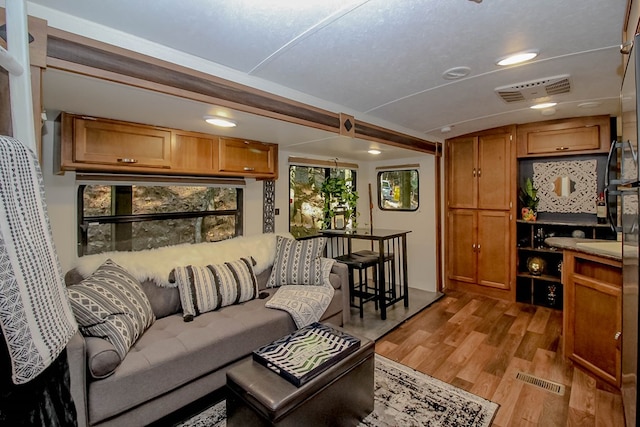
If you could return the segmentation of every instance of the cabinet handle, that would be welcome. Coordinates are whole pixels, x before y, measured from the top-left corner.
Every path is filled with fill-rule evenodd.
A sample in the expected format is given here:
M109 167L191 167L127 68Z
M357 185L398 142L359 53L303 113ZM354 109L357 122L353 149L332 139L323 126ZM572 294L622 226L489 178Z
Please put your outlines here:
M243 170L246 171L253 171L256 169L252 167L244 167Z
M481 246L480 244L477 244L477 251L480 252Z
M138 160L131 158L118 158L117 161L118 162L120 163L133 164L138 162Z
M477 175L479 176L477 177L481 177L481 169L478 169Z
M616 341L619 340L622 334L619 330L618 332L615 333L614 338Z
M472 172L474 179L476 176L476 170L474 167Z
M476 244L474 244L476 243L472 244L472 251L475 252L476 250Z
M560 147L556 147L555 150L558 151L564 151L569 150L569 147L566 147L562 146Z

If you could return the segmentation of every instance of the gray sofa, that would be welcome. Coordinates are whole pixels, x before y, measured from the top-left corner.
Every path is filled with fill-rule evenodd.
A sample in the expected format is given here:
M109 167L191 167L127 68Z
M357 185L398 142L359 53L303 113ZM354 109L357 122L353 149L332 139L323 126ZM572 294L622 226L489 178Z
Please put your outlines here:
M251 355L253 350L297 329L290 315L284 311L266 308L265 304L277 290L266 289L271 267L257 275L259 290L269 296L198 315L192 322L183 322L178 289L157 286L150 279L141 283L157 319L134 345L114 372L102 378L100 360L113 355L113 346L103 339L83 336L78 332L67 347L70 370L72 395L77 409L79 426L142 426L159 419L224 386L226 371ZM344 264L334 263L329 280L336 291L331 302L320 321L342 326L349 318L348 270ZM67 273L65 278L68 285L80 282L83 278L76 269Z

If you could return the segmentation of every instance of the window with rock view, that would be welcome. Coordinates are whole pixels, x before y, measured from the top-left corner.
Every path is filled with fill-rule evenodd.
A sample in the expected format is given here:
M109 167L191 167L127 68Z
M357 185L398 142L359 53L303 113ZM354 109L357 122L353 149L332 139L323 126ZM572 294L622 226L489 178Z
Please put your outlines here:
M81 185L78 191L79 206L78 211L79 223L78 252L80 256L116 250L123 251L135 251L185 243L194 243L223 240L240 235L242 231L242 188L198 186Z

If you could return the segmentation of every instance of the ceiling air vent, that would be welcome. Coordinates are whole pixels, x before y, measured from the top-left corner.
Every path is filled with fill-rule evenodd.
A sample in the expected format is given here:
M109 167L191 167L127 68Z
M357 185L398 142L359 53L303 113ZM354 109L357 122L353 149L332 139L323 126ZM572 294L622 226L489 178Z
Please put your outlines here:
M569 75L563 75L523 82L495 88L495 92L506 102L509 103L536 99L570 92L571 88L570 84Z

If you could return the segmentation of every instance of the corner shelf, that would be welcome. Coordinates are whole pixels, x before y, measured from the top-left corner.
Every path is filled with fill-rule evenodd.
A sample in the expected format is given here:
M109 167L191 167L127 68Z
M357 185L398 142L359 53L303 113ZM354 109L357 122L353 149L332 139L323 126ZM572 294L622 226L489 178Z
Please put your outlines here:
M598 224L594 222L548 221L531 221L517 220L517 248L516 301L562 310L563 306L563 287L561 277L561 267L563 260L563 254L562 250L548 247L544 245L544 239L552 235L558 237L571 237L573 232L577 230L584 232L586 238L595 239L604 239L611 238L611 227L607 224ZM527 268L527 259L535 256L542 258L546 263L546 270L540 275L531 274ZM541 236L536 240L540 229Z

